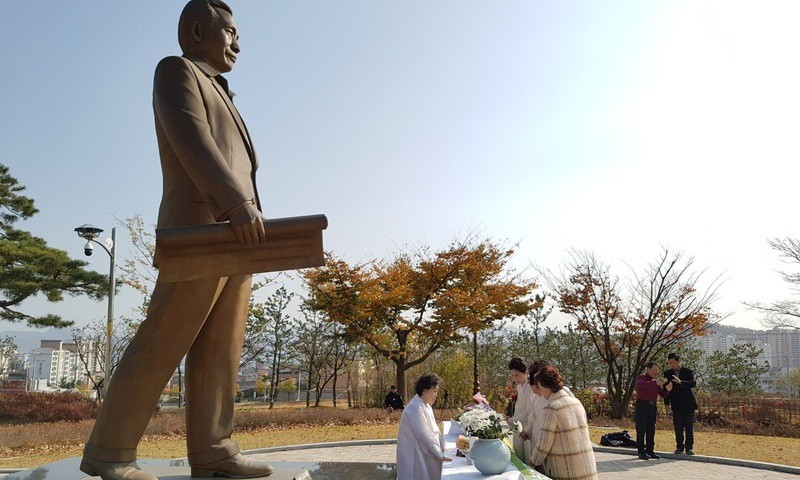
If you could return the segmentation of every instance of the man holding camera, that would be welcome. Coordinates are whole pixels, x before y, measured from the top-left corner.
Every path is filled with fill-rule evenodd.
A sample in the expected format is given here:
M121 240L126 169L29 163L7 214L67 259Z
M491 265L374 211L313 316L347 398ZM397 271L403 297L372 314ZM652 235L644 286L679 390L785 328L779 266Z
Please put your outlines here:
M638 376L636 380L636 398L635 411L636 441L638 445L638 455L641 460L658 459L662 457L654 452L654 443L655 427L657 416L657 401L659 396L666 397L667 391L670 387L664 388L665 382L658 378L659 366L653 362L646 364L645 374Z
M695 412L698 406L692 390L696 385L693 371L681 365L679 354L671 353L668 356L668 361L671 368L665 371L665 381L672 386L670 393L665 399L665 404L670 405L672 409L676 443L676 454L686 453L688 455L694 455L693 446L694 442L693 429L695 418Z

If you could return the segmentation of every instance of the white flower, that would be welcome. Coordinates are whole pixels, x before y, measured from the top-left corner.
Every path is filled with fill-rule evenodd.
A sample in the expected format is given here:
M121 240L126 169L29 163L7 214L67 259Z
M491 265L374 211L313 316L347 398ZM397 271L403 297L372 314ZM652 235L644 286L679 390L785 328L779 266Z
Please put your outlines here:
M498 438L502 431L499 420L500 416L493 410L481 408L474 408L463 413L459 419L461 426L468 435L475 435L482 438L486 435L491 435L490 438Z

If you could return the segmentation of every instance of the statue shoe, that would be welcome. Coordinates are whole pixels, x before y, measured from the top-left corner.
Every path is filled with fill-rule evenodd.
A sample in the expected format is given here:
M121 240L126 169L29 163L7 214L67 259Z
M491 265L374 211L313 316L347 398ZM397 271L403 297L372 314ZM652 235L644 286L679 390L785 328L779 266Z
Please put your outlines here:
M233 456L217 462L191 467L191 477L199 478L220 477L239 479L266 477L273 473L273 469L266 461L258 461L247 459L239 453Z
M83 457L79 468L83 472L91 476L99 476L104 480L159 480L156 476L145 472L141 470L135 461L129 462L114 463L110 462L103 462L86 457Z

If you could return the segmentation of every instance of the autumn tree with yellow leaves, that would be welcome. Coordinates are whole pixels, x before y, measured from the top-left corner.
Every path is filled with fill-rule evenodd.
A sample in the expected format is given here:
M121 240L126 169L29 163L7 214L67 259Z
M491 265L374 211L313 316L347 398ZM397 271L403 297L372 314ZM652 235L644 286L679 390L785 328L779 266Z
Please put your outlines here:
M467 331L472 339L473 367L473 393L479 392L478 371L478 333L499 321L528 314L536 307L540 307L540 297L529 298L529 295L535 286L533 282L526 280L509 268L508 263L514 253L514 249L505 249L488 241L474 245L474 248L457 252L456 256L463 256L464 261L458 275L436 300L437 315L455 322Z
M302 273L308 292L307 306L324 314L328 320L341 325L348 341L365 343L395 364L397 390L406 395L406 371L425 361L433 352L456 341L468 333L482 330L496 320L528 312L528 295L534 284L522 279L511 270L508 263L514 252L488 239L480 240L471 237L466 240L453 242L446 249L436 252L424 247L411 253L401 254L389 261L376 261L353 266L341 259L329 256L325 267L308 270Z
M610 266L597 259L592 253L574 251L560 278L547 277L558 296L560 310L574 318L578 329L585 332L606 368L606 381L613 418L622 418L628 411L631 399L635 391L636 376L642 373L646 364L652 361L663 365L670 350L680 345L691 336L704 335L707 329L721 319L710 309L720 284L718 276L702 291L698 286L704 272L693 272L693 259L664 249L656 261L648 265L641 274L634 274L630 282L624 283L611 273Z

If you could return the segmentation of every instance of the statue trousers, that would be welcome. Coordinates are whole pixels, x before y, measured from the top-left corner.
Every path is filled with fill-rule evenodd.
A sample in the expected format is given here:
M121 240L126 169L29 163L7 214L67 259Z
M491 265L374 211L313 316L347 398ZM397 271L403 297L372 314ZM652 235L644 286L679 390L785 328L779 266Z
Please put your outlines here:
M147 314L115 370L93 430L84 450L85 456L104 462L128 462L136 459L136 449L163 391L182 359L186 356L186 429L189 464L199 465L225 459L239 453L239 447L231 438L233 427L233 407L250 295L251 275L237 276L170 283L157 281L152 295Z

